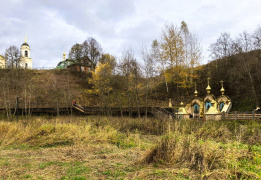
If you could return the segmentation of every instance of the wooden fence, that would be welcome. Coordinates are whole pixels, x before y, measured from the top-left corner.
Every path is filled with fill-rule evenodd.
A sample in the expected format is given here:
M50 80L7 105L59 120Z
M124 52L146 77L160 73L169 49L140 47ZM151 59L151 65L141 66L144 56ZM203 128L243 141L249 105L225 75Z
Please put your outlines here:
M235 111L235 112L230 113L223 115L223 119L226 120L256 120L261 121L261 114L257 113L254 111L250 112L246 112L244 113Z

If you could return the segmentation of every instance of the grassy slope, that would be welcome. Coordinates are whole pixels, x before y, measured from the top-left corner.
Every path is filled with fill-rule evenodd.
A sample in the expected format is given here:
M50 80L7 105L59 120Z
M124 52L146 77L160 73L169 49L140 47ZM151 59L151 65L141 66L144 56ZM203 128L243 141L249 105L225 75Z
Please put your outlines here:
M4 78L0 80L0 84L2 88L0 94L0 107L5 107L5 104L10 104L11 107L15 107L16 97L19 97L20 107L23 107L27 102L27 107L31 106L36 107L56 107L57 103L55 102L58 101L61 106L67 106L71 104L73 99L81 98L81 95L84 94L85 89L84 85L87 80L87 77L83 76L79 79L78 74L73 73L68 70L58 70L54 69L55 70L0 70L0 76Z
M254 179L261 178L261 170L260 124L254 122L245 124L217 122L210 122L204 125L200 122L188 121L173 122L169 121L159 121L155 119L141 119L98 117L75 117L47 118L32 117L28 120L24 119L19 122L12 122L0 121L0 178L5 179L117 179L198 179L202 178L215 179L222 179L227 178L231 179L240 178Z

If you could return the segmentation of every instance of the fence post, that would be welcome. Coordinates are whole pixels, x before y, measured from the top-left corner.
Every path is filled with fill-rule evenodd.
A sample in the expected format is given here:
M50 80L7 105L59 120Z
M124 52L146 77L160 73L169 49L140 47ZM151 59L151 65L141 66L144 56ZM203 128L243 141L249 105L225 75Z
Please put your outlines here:
M254 121L255 118L255 114L253 110L252 112L252 118Z
M235 117L237 121L237 111L235 111Z
M221 119L223 120L227 119L225 117L225 112L222 112L222 116Z
M19 97L17 97L17 120L18 122L19 110Z

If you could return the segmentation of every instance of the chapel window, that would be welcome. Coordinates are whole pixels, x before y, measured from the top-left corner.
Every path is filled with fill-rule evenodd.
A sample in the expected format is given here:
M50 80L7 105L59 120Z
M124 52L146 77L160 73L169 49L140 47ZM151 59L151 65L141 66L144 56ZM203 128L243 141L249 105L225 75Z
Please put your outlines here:
M225 104L226 103L222 102L220 104L220 110L221 112L223 108Z
M199 105L198 104L194 104L194 113L197 114L199 113Z
M211 102L209 101L207 101L205 105L206 113L208 111L211 106Z

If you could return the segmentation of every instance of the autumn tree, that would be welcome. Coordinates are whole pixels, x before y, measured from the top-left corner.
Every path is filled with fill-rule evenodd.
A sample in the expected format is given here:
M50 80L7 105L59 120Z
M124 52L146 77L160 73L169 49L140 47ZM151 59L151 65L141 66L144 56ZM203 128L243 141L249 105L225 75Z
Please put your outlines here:
M135 58L133 50L130 48L122 53L122 62L120 63L120 67L121 73L124 77L124 85L127 97L127 102L129 110L129 114L130 116L133 108L134 107L136 107L138 110L138 115L140 116L139 108L140 104L139 98L140 90L140 83L141 73L140 66L136 59Z
M94 86L94 89L97 94L99 95L101 102L101 106L105 108L105 109L110 108L111 108L111 93L112 89L111 84L112 72L112 68L110 64L108 63L98 63L96 70L92 72L93 76L92 74L93 78L92 77L91 81Z
M161 74L164 76L167 92L171 91L174 92L179 93L181 89L187 89L191 87L194 76L194 69L199 63L201 59L201 52L202 52L200 44L196 35L192 34L189 30L187 25L183 20L180 27L175 26L172 24L166 24L164 29L162 31L161 39L159 43L159 47L154 46L154 52L159 55L156 56L159 61L160 68L162 72ZM154 45L157 45L157 41L153 41Z
M169 62L171 67L176 67L182 64L184 59L184 42L183 42L179 28L170 23L170 25L166 24L164 29L162 31L161 44L162 55L164 60Z
M110 65L112 68L113 69L116 67L117 63L116 62L116 58L114 56L107 53L104 54L103 53L99 61L101 64L106 64L106 63L110 64Z

